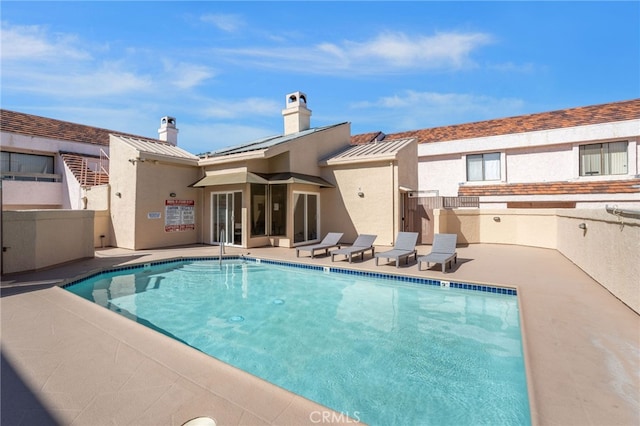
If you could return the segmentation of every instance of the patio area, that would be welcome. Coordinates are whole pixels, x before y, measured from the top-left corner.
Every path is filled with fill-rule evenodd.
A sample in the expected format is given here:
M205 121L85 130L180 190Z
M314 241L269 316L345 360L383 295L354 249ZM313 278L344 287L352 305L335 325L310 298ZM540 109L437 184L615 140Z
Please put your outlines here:
M209 416L219 425L316 424L327 409L216 360L196 350L80 298L56 286L62 281L103 268L180 257L219 255L219 247L199 246L139 251L110 248L97 250L96 257L36 272L2 277L1 319L2 391L0 423L10 425L56 424L71 425L181 425L194 417ZM518 291L533 424L548 425L640 425L640 316L555 250L509 245L478 244L458 248L458 263L444 275L437 264L427 271L419 271L414 261L396 268L394 264L376 264L370 256L352 263L324 256L296 258L295 249L279 248L240 249L227 246L227 254L410 275L440 279L516 287ZM339 423L353 423L352 419L337 415L329 417ZM418 246L418 254L429 253L430 246Z

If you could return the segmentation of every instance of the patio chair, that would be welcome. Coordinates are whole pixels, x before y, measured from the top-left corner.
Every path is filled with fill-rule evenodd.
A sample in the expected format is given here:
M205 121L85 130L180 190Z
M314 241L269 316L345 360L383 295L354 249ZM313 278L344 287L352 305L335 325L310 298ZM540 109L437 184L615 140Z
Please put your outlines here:
M311 255L312 259L316 250L324 250L326 255L328 255L328 249L335 247L340 248L339 240L343 237L343 233L328 233L325 237L320 243L311 245L305 246L296 247L296 257L300 257L299 256L300 251L309 251Z
M456 250L457 234L435 234L434 237L431 253L417 258L418 264L418 270L421 270L421 262L427 262L427 270L430 262L442 264L442 271L444 274L448 262L450 267L452 259L457 264L457 254Z
M335 255L345 255L345 258L349 258L349 263L352 263L353 255L361 254L361 260L365 259L364 258L364 252L371 250L372 256L376 255L375 254L375 249L372 245L377 237L377 235L360 234L354 242L352 246L338 249L331 252L331 259L333 263Z
M400 259L404 258L407 265L409 257L413 254L415 259L417 256L417 252L415 248L417 242L418 234L417 232L398 232L396 239L396 242L392 250L376 254L374 256L376 260L376 266L378 266L378 258L394 259L396 263L396 267L399 267Z

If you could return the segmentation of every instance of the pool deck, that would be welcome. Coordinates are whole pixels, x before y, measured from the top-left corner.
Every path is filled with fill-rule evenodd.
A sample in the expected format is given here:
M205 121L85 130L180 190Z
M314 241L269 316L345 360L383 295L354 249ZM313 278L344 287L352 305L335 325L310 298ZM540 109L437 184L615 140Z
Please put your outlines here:
M57 287L61 281L103 268L178 257L218 255L218 247L201 246L139 251L110 248L98 250L95 257L35 272L2 276L1 324L1 425L181 425L194 417L209 416L220 425L290 425L338 423L353 424L352 420L245 373ZM363 262L331 261L330 257L295 257L295 249L277 248L241 249L227 246L227 253L267 259L276 259L457 281L517 287L519 296L533 425L640 425L640 316L555 250L505 245L478 244L458 248L458 262L449 273L441 274L439 265L420 272L413 260L397 269L392 263L377 266L368 254ZM418 246L419 255L430 252L430 246Z

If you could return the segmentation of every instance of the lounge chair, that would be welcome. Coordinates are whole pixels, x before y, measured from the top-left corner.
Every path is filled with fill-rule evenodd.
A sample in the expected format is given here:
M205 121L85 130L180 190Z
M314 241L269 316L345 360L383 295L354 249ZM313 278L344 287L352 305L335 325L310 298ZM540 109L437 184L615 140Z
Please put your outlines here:
M296 257L300 257L299 256L300 251L309 251L311 254L312 259L316 250L324 250L326 255L328 255L328 249L335 247L340 248L339 240L343 237L343 233L328 233L325 237L320 243L306 246L301 246L296 248Z
M442 271L444 274L447 264L452 262L457 263L457 254L456 250L457 234L435 234L432 247L432 252L426 255L418 257L418 270L420 270L422 261L427 263L427 270L430 262L442 264Z
M378 258L394 259L396 263L396 267L399 267L399 263L402 258L405 258L405 262L408 264L409 257L413 254L415 259L417 256L417 252L415 248L417 242L418 234L417 232L398 232L396 239L396 242L392 250L376 254L374 256L376 260L376 267L378 264Z
M353 263L352 262L353 255L361 254L361 260L365 259L364 258L364 252L371 250L372 256L376 255L375 254L375 249L372 245L377 237L377 235L360 234L354 242L352 246L338 249L331 252L331 259L333 263L335 255L345 255L345 258L349 258L349 263Z

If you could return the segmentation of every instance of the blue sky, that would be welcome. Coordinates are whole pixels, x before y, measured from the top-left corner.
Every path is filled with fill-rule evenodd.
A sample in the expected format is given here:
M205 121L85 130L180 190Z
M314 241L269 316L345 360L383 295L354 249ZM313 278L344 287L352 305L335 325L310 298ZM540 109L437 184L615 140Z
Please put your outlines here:
M195 154L282 133L285 94L301 90L307 94L312 127L350 121L353 135L378 130L389 133L631 99L640 97L640 2L364 2L354 1L332 2L150 2L43 2L1 1L1 102L2 108L156 138L161 116L176 116L180 146Z

